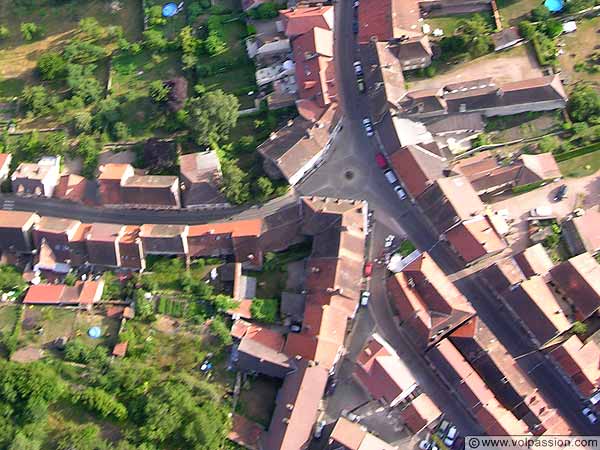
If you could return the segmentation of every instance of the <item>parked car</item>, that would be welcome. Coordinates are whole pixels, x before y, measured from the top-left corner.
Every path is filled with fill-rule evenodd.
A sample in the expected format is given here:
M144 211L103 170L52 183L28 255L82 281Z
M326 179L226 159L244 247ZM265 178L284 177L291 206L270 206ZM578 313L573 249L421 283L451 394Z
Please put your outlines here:
M357 19L355 18L354 22L353 20L352 29L354 34L358 34L359 30L359 25Z
M431 446L431 442L430 442L426 440L421 440L419 444L419 448L422 450L430 450Z
M398 180L395 175L393 171L388 169L384 173L384 175L389 183L392 184L394 184L398 182Z
M558 202L566 198L567 194L567 185L561 185L556 192L556 193L554 197L554 201Z
M376 164L377 162L378 167L382 169L386 169L388 168L388 164L386 159L384 155L381 153L377 153L375 156Z
M359 0L354 0L353 4L353 8L358 8L360 3Z
M389 248L393 245L395 238L395 236L390 234L385 239L385 243L384 248Z
M358 77L357 82L358 89L360 93L364 93L366 89L365 85L364 80L363 78L359 78Z
M582 413L588 420L591 424L596 424L598 420L598 418L594 412L588 407L586 407L582 409Z
M360 61L356 61L353 63L355 74L358 76L363 76L363 70Z
M368 137L372 137L374 135L374 131L372 123L370 119L368 118L364 118L362 121L363 126Z
M445 436L450 424L450 422L446 420L443 420L440 424L437 430L438 435L443 438Z
M290 326L290 331L294 333L300 333L301 329L301 325L298 323L292 323Z
M323 434L323 430L326 424L327 423L323 420L320 421L315 424L315 429L313 434L314 438L318 440L319 439L321 438Z
M549 217L553 215L552 207L550 206L540 206L536 208L535 208L530 211L530 216L533 217Z
M456 426L452 425L449 429L444 440L444 444L448 447L452 447L458 435L458 431Z
M334 393L337 386L338 381L336 377L333 376L328 379L327 385L325 391L325 396L330 396Z
M397 185L393 187L395 188L394 189L400 199L401 200L402 200L406 199L407 195L405 191L401 186Z
M371 293L368 291L363 291L361 294L360 301L360 305L364 307L368 305L368 302L370 298Z
M367 262L364 267L364 276L366 277L370 277L372 273L373 267L373 263L371 262Z

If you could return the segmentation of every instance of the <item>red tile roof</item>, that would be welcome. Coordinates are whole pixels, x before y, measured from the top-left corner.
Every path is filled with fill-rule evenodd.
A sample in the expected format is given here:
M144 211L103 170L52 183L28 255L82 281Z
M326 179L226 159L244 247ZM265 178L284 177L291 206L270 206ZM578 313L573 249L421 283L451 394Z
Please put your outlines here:
M56 304L60 303L65 285L55 285L39 284L41 285L30 286L23 301L26 304Z
M109 163L100 166L98 180L108 180L121 181L124 175L128 172L134 173L130 164L113 163Z
M117 343L114 347L112 353L113 356L120 357L125 357L127 350L128 346L128 342L120 342L122 343Z
M7 162L9 163L12 156L11 154L4 153L0 153L0 171L7 163Z
M584 396L589 396L594 392L600 381L600 349L592 340L584 345L576 335L572 335L566 342L551 350L550 354L563 369L565 373L569 376L578 387Z
M251 220L243 220L206 224L190 226L188 235L191 237L201 236L207 234L213 235L226 234L230 234L234 237L253 236L260 236L263 227L263 223L262 219L253 219Z
M408 368L404 365L395 352L381 337L375 334L358 356L356 361L357 365L355 370L354 375L373 398L384 401L388 404L393 404L399 400L402 394L412 389L416 386L416 382Z
M85 282L77 282L74 287L63 285L57 285L43 284L32 286L29 288L23 301L26 304L65 304L88 305L100 300L104 284L104 281L87 281Z
M319 27L328 30L333 30L334 22L334 10L333 6L322 6L318 7L300 7L279 11L283 20L285 28L285 34L289 37L298 36L308 32L314 28Z
M380 41L387 41L405 35L417 35L421 33L420 27L418 22L420 18L419 4L418 0L361 0L358 19L360 27L358 36L359 42L368 42L373 35Z
M402 419L411 432L417 433L441 416L441 412L437 406L425 393L421 393L404 409L399 413Z
M507 247L506 243L503 241L494 228L487 216L477 216L473 218L465 221L451 229L446 234L447 240L467 264L488 255L498 253Z
M337 421L329 439L329 443L332 448L338 448L340 444L344 449L351 450L392 450L395 448L367 431L364 427L356 423L354 423L341 416Z
M264 431L262 427L256 423L247 419L244 417L237 414L233 414L232 419L232 428L228 435L228 439L250 450L258 450L258 443Z

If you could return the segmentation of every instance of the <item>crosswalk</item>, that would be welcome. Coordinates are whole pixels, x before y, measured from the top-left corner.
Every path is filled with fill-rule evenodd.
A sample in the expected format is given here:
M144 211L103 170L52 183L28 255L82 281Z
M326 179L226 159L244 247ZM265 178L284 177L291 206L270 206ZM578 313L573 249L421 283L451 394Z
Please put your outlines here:
M5 210L13 210L15 206L15 204L14 200L4 200L3 202L2 209Z

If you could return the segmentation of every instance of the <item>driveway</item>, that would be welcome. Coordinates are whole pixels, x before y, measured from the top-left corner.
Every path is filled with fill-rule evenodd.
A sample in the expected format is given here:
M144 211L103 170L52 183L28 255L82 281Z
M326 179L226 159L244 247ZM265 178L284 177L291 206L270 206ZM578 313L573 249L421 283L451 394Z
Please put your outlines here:
M491 54L463 64L455 65L448 71L435 76L435 78L409 82L409 88L412 90L417 89L436 88L445 84L477 79L491 77L498 83L505 83L538 77L543 75L542 71L537 62L534 55L528 50L526 46L520 46L506 52Z
M531 209L542 206L551 206L558 220L562 220L577 207L589 208L600 203L600 174L598 173L587 177L563 179L557 182L552 182L545 186L529 192L493 203L495 211L506 209L509 215L514 221L511 227L511 231L507 238L514 253L521 251L528 247L527 232L527 218ZM568 197L559 202L552 200L558 187L565 183L568 187Z

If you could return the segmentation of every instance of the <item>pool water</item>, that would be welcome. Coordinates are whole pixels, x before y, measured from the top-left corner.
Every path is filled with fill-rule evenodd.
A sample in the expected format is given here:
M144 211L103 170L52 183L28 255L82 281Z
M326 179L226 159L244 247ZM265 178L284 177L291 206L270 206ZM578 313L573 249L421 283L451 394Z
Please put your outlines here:
M174 16L177 12L177 5L174 3L168 3L163 6L162 13L163 17L170 17Z
M544 5L549 11L553 12L557 12L563 9L564 5L564 4L563 0L545 0Z

